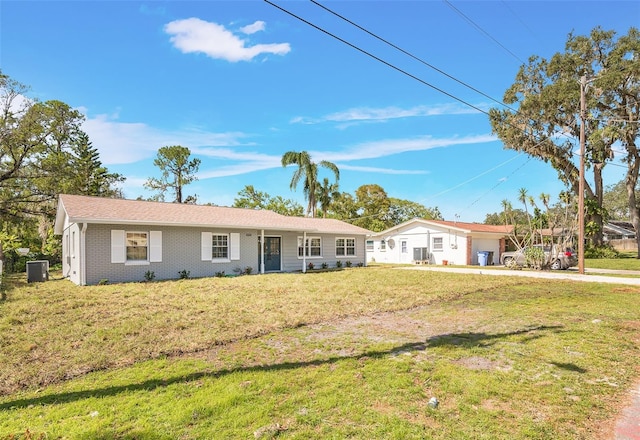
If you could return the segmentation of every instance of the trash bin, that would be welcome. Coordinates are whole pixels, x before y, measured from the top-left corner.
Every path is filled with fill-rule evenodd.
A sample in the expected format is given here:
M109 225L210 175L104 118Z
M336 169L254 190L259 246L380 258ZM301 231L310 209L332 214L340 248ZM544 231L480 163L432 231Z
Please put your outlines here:
M48 280L49 274L49 261L45 260L41 260L39 261L28 261L26 265L27 283L35 282L43 282Z
M487 251L487 265L494 265L494 251Z
M481 266L486 266L487 264L488 252L482 251L481 251L477 253L478 260L478 264Z

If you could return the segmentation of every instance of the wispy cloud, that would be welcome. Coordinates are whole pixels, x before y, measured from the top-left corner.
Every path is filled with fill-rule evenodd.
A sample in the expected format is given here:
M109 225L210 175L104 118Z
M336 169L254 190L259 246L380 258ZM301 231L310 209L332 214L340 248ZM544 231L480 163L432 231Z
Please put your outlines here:
M291 49L288 43L261 44L249 45L247 41L240 38L222 25L213 22L209 22L196 18L189 18L170 22L164 26L164 31L171 36L170 40L176 48L185 53L202 53L214 59L221 59L232 62L249 61L261 54L266 54L286 55ZM257 21L251 25L243 27L241 31L246 34L251 34L265 29L264 22Z
M402 153L416 151L424 151L430 149L472 144L481 144L496 141L498 137L488 134L483 135L478 135L459 137L458 136L447 138L434 138L431 136L424 136L406 139L389 139L359 144L342 152L325 152L321 151L312 153L312 156L318 160L328 160L336 162L341 162L385 157Z
M257 32L262 31L265 29L266 23L263 21L257 21L252 24L240 28L241 32L249 35Z
M360 172L373 173L383 174L398 175L412 175L429 174L429 172L425 170L408 170L374 167L354 166L342 164L336 164L340 170L347 170Z
M166 131L149 126L143 123L131 123L115 120L106 115L98 115L98 116L86 119L83 125L83 129L89 136L94 147L99 150L101 161L106 165L132 163L155 156L160 147L174 145L181 145L193 149L199 146L206 145L217 147L225 147L245 145L241 140L247 136L240 132L215 133L197 130Z
M315 118L311 117L299 116L292 119L290 123L310 124L331 123L329 122L342 123L371 122L383 122L394 119L417 117L424 117L446 115L474 114L479 113L475 109L457 104L444 104L433 106L416 106L408 108L402 108L393 106L380 108L363 107L350 109Z

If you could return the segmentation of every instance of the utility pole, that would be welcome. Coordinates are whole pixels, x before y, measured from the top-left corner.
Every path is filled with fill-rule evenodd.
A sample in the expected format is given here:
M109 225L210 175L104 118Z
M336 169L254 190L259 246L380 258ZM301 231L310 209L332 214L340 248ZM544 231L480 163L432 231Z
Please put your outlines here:
M578 272L584 275L584 254L585 232L585 215L584 202L585 182L584 178L585 168L585 132L586 110L586 96L585 98L587 80L586 76L582 76L580 83L580 156L578 202L579 243L578 244Z

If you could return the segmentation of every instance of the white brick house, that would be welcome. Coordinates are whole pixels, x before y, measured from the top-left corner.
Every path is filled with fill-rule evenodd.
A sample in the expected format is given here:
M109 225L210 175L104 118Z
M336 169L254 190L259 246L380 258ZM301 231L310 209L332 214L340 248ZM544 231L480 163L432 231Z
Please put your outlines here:
M367 239L367 261L371 262L392 263L414 263L472 265L478 264L478 252L484 251L492 253L494 259L486 263L490 265L498 263L500 255L505 249L506 238L510 231L511 227L473 223L420 219L416 218L395 226L384 231L372 234Z
M366 265L365 240L370 231L333 219L328 219L284 216L271 211L94 197L60 194L55 225L55 233L62 236L63 275L78 285L95 284L104 279L110 282L143 281L146 272L152 272L157 280L178 278L181 271L188 271L191 277L207 277L222 273L231 274L251 268L252 273L306 271L310 262L318 269L325 263L329 268L349 262L353 265Z

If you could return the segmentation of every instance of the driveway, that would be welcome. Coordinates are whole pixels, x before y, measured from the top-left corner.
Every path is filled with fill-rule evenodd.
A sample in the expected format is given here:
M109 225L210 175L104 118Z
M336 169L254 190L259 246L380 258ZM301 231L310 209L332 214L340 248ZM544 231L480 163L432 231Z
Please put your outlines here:
M554 271L514 270L505 269L501 266L456 267L452 266L424 265L398 267L399 269L412 270L425 270L476 274L500 276L514 276L568 280L590 282L636 285L640 286L640 271L615 270L599 269L585 269L585 274L579 274L576 268L565 270Z

